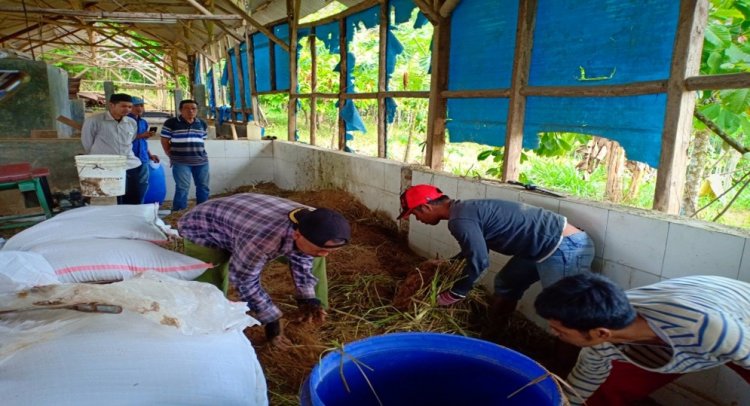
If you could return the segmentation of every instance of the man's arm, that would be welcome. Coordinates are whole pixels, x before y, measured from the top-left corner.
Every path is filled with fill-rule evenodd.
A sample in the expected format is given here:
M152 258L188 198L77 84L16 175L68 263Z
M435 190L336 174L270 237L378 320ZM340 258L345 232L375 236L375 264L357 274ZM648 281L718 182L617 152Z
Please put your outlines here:
M255 253L251 253L249 249L245 249L238 252L233 252L230 262L229 269L229 278L232 283L237 289L242 300L248 302L250 309L256 313L256 317L261 323L266 324L273 322L281 318L282 314L279 308L274 305L272 299L262 287L260 281L260 276L263 269L266 264L266 259L264 255Z
M86 154L89 154L93 145L95 138L96 125L93 119L88 119L84 120L84 121L81 133L81 139L82 145Z
M476 281L489 266L489 252L482 231L477 222L468 220L451 220L448 225L450 231L461 247L461 252L460 256L467 261L464 270L464 278L456 282L453 287L452 292L459 295L465 296L473 287Z
M169 119L162 125L161 138L161 144L164 151L168 158L170 156L171 148L171 144L172 130L171 126L174 119Z
M586 347L581 350L577 363L566 379L572 388L564 387L564 391L571 405L582 405L606 380L612 368L611 360L600 355L597 350L591 347Z
M166 156L170 158L171 142L170 138L166 138L162 136L161 139L161 144Z
M737 364L737 365L746 369L750 369L750 326L746 321L738 320L735 316L717 312L709 315L709 320L706 327L702 330L701 342L703 351L706 351L706 355Z
M298 299L310 299L315 298L315 287L317 283L317 278L312 275L312 271L313 258L308 255L304 255L294 252L294 253L286 255L290 263L290 269L296 289Z

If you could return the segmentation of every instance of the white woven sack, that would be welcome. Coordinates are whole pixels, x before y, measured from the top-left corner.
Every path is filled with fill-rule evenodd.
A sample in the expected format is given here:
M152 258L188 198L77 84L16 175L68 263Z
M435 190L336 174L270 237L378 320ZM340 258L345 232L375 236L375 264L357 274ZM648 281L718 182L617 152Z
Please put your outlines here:
M0 251L0 294L16 292L38 286L56 284L60 283L53 268L43 256L37 253L18 251Z
M185 255L171 251L149 242L137 240L111 239L85 239L51 243L33 247L32 251L41 255L49 262L60 282L71 283L126 280L139 273L151 270L161 274L184 280L193 280L213 265Z
M177 329L151 322L136 313L126 311L120 314L87 314L77 321L64 320L58 323L67 323L54 338L31 345L17 346L12 356L4 358L0 371L0 397L4 406L48 405L70 406L105 405L235 405L264 406L268 404L266 382L252 345L239 328L220 333L199 335L183 335ZM15 336L9 329L27 327L0 323L0 336ZM47 313L54 317L52 311L40 312L28 312L25 317L42 317L37 313ZM34 328L40 328L38 319ZM56 323L53 318L48 323Z
M27 251L34 247L48 243L53 242L95 238L118 239L133 239L149 241L167 241L170 236L177 236L177 232L164 223L158 216L158 204L133 205L90 206L69 210L18 233L7 241L2 250L14 250Z

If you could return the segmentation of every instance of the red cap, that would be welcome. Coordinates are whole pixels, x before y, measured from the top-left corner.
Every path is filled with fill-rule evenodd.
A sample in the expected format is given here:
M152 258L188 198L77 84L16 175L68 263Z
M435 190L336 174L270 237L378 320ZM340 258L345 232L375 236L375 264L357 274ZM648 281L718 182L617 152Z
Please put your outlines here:
M428 184L420 184L407 188L400 196L402 210L397 219L401 219L407 217L417 208L432 201L436 200L444 196L443 192L436 187Z

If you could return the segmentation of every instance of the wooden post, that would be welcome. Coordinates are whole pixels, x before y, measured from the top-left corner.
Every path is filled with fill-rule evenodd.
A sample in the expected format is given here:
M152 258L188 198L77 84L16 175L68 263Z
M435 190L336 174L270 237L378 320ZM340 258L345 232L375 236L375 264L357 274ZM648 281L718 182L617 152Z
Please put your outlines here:
M240 49L240 45L238 42L234 47L234 52L236 64L238 68L238 72L236 72L238 81L239 92L240 96L239 101L240 104L239 109L242 113L242 122L245 123L248 121L245 112L245 104L244 83L244 79L242 73L242 67Z
M447 111L447 99L441 96L441 92L447 88L449 58L450 54L450 17L440 19L438 24L434 27L432 57L431 64L432 68L431 72L430 97L428 115L428 124L425 157L425 165L436 170L442 170L445 145L445 126Z
M289 32L290 38L289 55L290 61L289 65L290 71L289 96L288 107L288 141L296 141L296 116L297 96L296 98L298 80L297 71L297 47L298 41L297 36L299 11L300 7L300 0L286 0L289 22Z
M235 112L236 108L234 95L235 89L233 66L229 52L229 48L226 51L227 56L226 60L227 66L228 80L229 90L229 102L231 114L230 115L230 122L233 123L235 122Z
M708 13L708 2L704 0L682 0L681 3L667 93L666 111L662 136L662 147L657 178L653 209L672 214L679 214L687 168L687 151L692 129L692 119L695 106L695 93L686 89L685 78L699 74L701 53Z
M519 10L511 84L511 91L506 128L506 133L502 177L502 181L518 180L520 168L520 161L522 152L523 130L525 119L526 96L521 94L522 90L528 85L529 74L537 5L537 0L519 0Z
M246 29L245 34L245 40L247 45L246 49L248 62L248 78L251 94L251 108L254 122L259 125L260 121L258 115L259 110L254 65L254 44Z
M317 62L316 39L315 27L311 27L311 34L309 38L311 57L311 86L310 109L310 145L316 145L317 109L317 98L316 94L317 90Z
M341 116L343 106L346 101L343 96L346 92L347 88L347 73L348 69L347 64L347 52L346 29L346 17L344 17L339 20L339 28L340 62L339 67L340 75L339 100L338 117L338 131L339 143L338 141L339 150L344 150L346 139L346 127L345 122Z
M276 75L275 52L275 46L269 41L268 45L269 49L269 66L270 86L272 91L277 89L276 82Z
M389 21L389 13L388 0L382 0L380 4L379 46L378 90L378 119L377 126L378 148L378 157L386 158L387 152L387 134L386 111L385 97L383 93L387 90L386 59L387 44Z

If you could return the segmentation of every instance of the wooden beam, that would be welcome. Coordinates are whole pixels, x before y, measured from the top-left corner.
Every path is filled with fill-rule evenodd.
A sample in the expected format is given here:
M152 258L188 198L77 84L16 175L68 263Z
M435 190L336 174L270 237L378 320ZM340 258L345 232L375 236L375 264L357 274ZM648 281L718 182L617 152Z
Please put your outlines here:
M235 92L236 84L235 86L233 66L231 59L228 48L226 52L227 53L226 60L228 77L229 97L229 103L233 112L243 106L237 106L235 103ZM235 115L231 113L231 120L235 122ZM237 53L235 53L235 57L238 57Z
M509 98L511 95L511 89L488 89L484 90L447 90L441 91L441 97L446 98Z
M433 37L433 45L431 61L431 78L425 155L425 165L436 170L442 170L445 146L445 128L447 113L447 100L441 96L442 91L446 90L448 78L448 66L450 58L450 41L451 29L450 18L442 19L434 26Z
M27 52L40 46L47 44L58 44L57 40L77 32L83 29L77 29L73 31L68 31L53 38L49 40L35 40L33 39L29 42L37 42L37 44L22 50L22 52ZM64 44L69 46L69 44L63 42L59 42L59 44Z
M537 0L519 0L519 9L511 83L511 93L506 128L502 181L519 180L523 135L523 129L525 121L526 97L520 92L528 83L531 60L531 52L533 45L533 34L535 25L537 5Z
M360 3L346 9L341 12L334 15L323 18L315 21L302 24L299 25L299 28L307 28L324 25L332 22L337 21L344 19L348 16L352 15L376 5L379 4L380 0L365 0Z
M439 13L441 17L445 18L450 16L452 12L461 0L446 0L439 9Z
M662 146L657 175L653 209L672 214L679 214L685 180L687 164L687 152L692 130L692 122L695 103L695 92L686 89L685 79L699 73L702 46L708 15L708 2L704 0L681 0L668 86L666 108L662 138Z
M272 41L278 45L283 49L289 53L289 45L279 38L273 34L270 30L254 19L244 10L230 0L224 4L226 4L236 13L242 17L246 21L251 25L264 34Z
M213 15L162 13L132 12L118 12L83 10L78 10L47 8L29 7L25 10L21 7L0 6L0 12L11 13L21 13L51 15L61 19L61 16L67 16L87 18L96 18L106 20L110 20L114 19L136 23L140 20L168 21L173 20L213 20L217 21L234 20L242 20L242 16L233 14ZM192 4L192 0L186 0Z
M379 17L379 39L378 72L378 93L386 92L387 87L387 76L386 67L388 30L389 26L389 8L387 0L383 0L380 4ZM387 142L386 105L384 97L378 97L377 141L378 145L378 157L386 158L387 152Z
M667 91L667 80L654 80L656 81L641 82L628 84L614 85L586 86L547 86L525 87L521 88L521 95L526 96L570 97L616 97L663 93Z
M217 17L212 12L208 10L195 0L186 0L187 2L206 16L209 17ZM231 28L227 27L221 20L222 19L217 19L216 24L223 29L226 33L234 38L239 42L242 42L242 38L233 32ZM242 19L241 17L238 19Z
M49 23L47 22L42 22L33 24L25 28L5 36L0 38L0 43L11 40L38 29ZM62 16L51 17L51 20L58 20L62 18Z
M297 70L297 45L298 41L297 36L300 7L301 7L300 0L286 0L287 13L289 20L290 44L289 60L290 78L288 108L288 141L296 141L296 132L297 128L296 119L296 112L297 100L293 95L297 90L298 81Z
M426 1L422 0L412 0L418 8L433 25L438 25L442 17L438 14L433 9Z
M733 89L750 88L750 72L739 73L716 75L698 76L688 77L685 81L685 88L692 91L697 90L714 90Z

